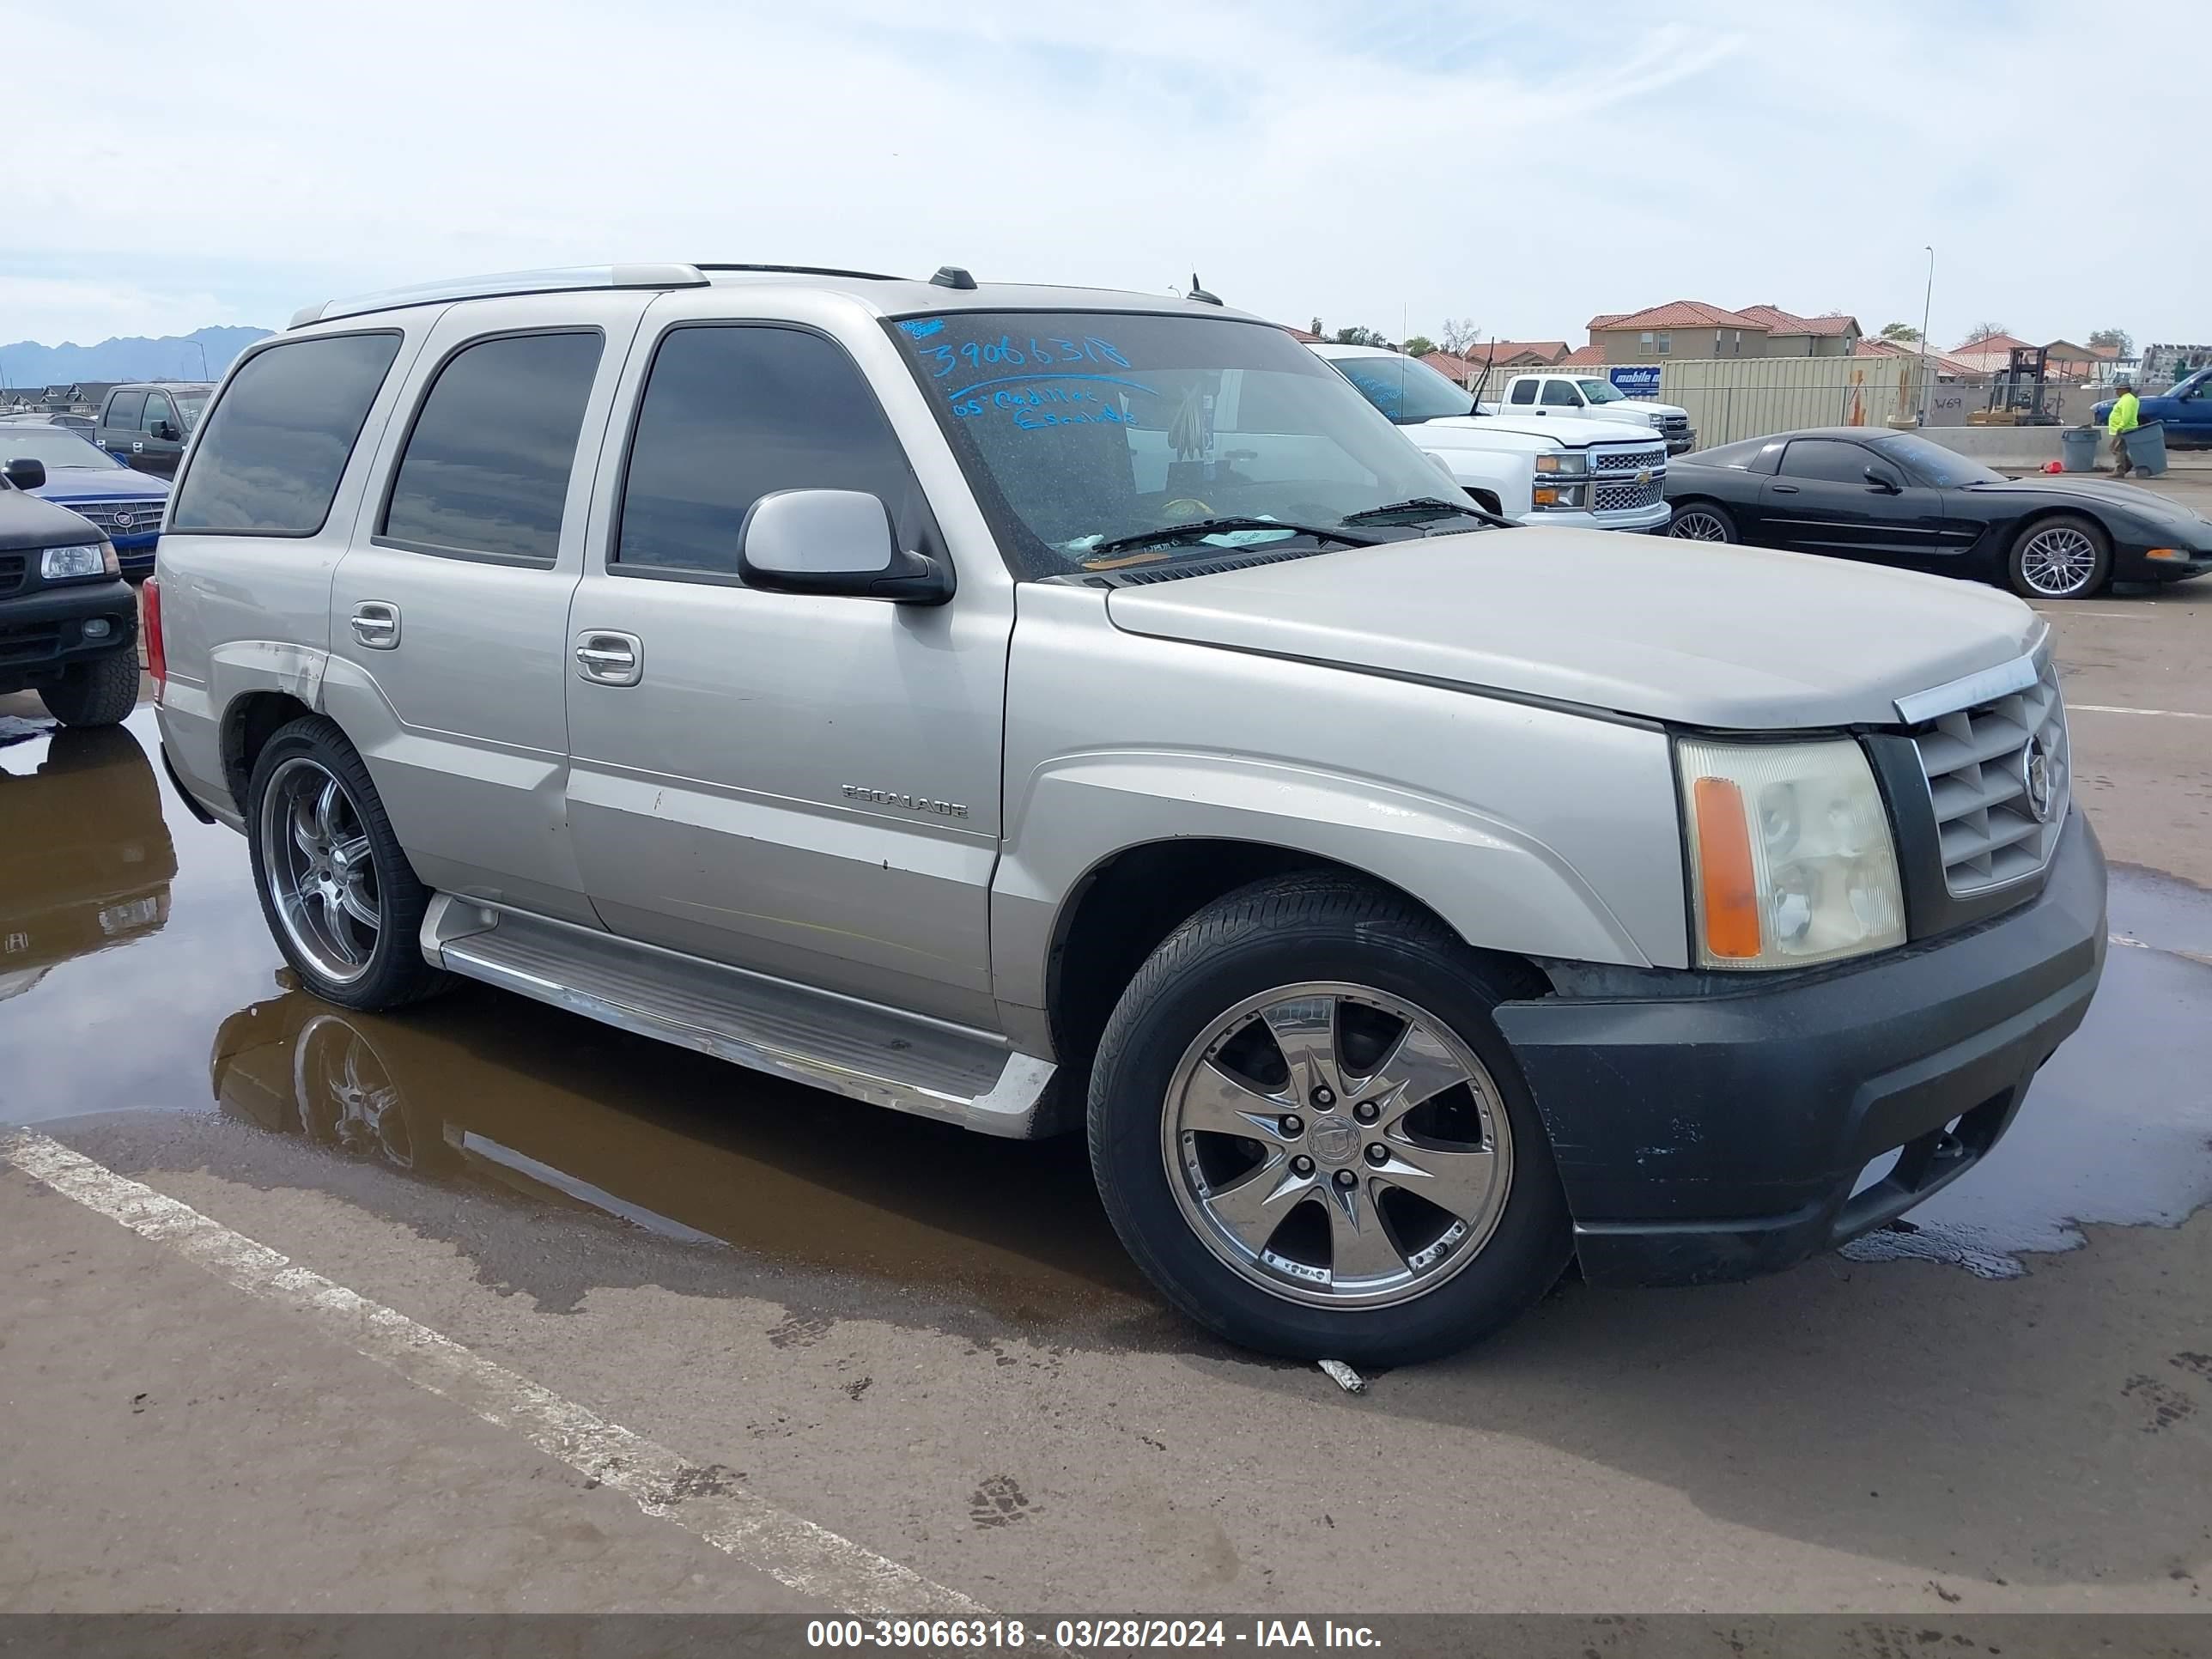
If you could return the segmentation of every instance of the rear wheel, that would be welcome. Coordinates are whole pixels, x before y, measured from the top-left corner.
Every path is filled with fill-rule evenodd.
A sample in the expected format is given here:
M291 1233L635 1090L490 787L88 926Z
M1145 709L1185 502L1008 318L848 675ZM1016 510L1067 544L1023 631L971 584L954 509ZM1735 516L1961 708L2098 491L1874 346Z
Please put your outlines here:
M1503 998L1483 959L1402 897L1352 879L1291 876L1224 897L1179 927L1138 973L1110 1018L1093 1068L1089 1126L1093 1170L1109 1214L1130 1253L1169 1298L1201 1323L1244 1346L1301 1358L1400 1364L1452 1351L1510 1320L1553 1284L1569 1258L1570 1226L1546 1135L1490 1010Z
M257 885L270 932L307 989L329 1001L360 1010L387 1009L420 1000L443 988L447 977L422 957L417 939L430 896L404 858L363 763L335 724L319 716L289 722L272 736L256 760L249 788L249 843Z
M2017 595L2027 599L2070 599L2087 597L2103 589L2110 577L2110 540L2100 526L2082 515L2062 514L2034 521L2019 535L2007 560L2008 584Z
M1666 534L1675 538L1717 543L1737 543L1741 539L1734 520L1725 508L1712 501L1691 501L1674 507Z
M137 705L141 675L135 652L124 650L87 662L70 665L58 684L40 689L40 697L50 714L65 726L106 726L121 723Z

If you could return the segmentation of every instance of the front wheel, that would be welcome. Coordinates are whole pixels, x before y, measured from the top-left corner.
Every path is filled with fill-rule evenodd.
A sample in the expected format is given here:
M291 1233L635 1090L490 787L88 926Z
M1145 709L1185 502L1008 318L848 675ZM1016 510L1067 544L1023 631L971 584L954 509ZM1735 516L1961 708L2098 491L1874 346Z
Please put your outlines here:
M1706 542L1732 544L1741 540L1733 517L1717 503L1699 501L1684 503L1674 510L1666 532L1670 538Z
M112 726L126 719L137 705L141 674L135 653L126 650L68 666L58 684L43 688L39 696L51 715L66 727Z
M446 976L423 958L417 939L430 895L409 866L363 763L334 722L308 716L286 725L271 738L256 760L248 791L250 854L264 915L280 948L307 990L328 1001L359 1010L383 1010L417 1000L443 988Z
M2060 514L2033 522L2018 537L2006 562L2008 584L2017 596L2028 600L2081 599L2094 594L2106 586L2111 570L2110 541L2101 526L2087 518L2075 514Z
M1093 1171L1116 1232L1168 1298L1202 1324L1243 1346L1299 1358L1397 1364L1449 1352L1511 1320L1555 1282L1570 1256L1571 1228L1543 1125L1490 1012L1504 996L1485 961L1403 898L1353 879L1296 876L1261 883L1222 899L1180 927L1139 970L1109 1019L1093 1069L1088 1122Z

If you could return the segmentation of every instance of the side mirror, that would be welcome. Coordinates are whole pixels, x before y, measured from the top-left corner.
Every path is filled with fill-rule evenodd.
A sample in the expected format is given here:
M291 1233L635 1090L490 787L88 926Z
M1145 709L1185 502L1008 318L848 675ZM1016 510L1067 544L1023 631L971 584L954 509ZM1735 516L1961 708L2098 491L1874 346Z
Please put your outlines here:
M0 472L16 489L27 491L42 488L47 483L47 472L43 462L34 458L19 457L7 461Z
M1865 468L1863 475L1869 485L1881 493L1893 495L1901 493L1902 484L1899 479L1884 469L1871 465Z
M153 434L158 440L164 441L179 441L181 435L174 423L165 420L157 422Z
M854 597L927 605L941 604L951 599L955 589L950 568L927 556L900 548L885 504L872 493L832 489L794 489L770 492L753 502L739 530L739 574L747 585L769 591Z

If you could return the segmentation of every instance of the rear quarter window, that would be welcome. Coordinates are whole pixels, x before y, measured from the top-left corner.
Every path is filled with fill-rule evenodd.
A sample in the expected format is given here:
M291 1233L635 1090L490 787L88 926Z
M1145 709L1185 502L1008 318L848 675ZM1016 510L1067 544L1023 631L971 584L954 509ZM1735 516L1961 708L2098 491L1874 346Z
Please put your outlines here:
M365 420L402 343L397 331L307 338L264 348L240 368L211 410L173 505L169 532L306 537L321 530Z

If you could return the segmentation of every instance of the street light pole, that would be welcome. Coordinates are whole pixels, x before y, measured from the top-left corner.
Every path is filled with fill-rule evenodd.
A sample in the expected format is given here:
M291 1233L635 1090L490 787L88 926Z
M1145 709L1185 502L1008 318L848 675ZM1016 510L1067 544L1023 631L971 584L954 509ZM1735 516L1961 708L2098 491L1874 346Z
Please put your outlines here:
M204 382L210 379L204 343L195 338L192 342L198 351L202 370L202 378Z
M1923 325L1920 337L1921 348L1921 380L1919 410L1920 423L1925 426L1929 398L1929 328L1932 313L1932 284L1935 264L1935 251L1932 245L1923 245L1929 258L1927 282L1923 301Z

